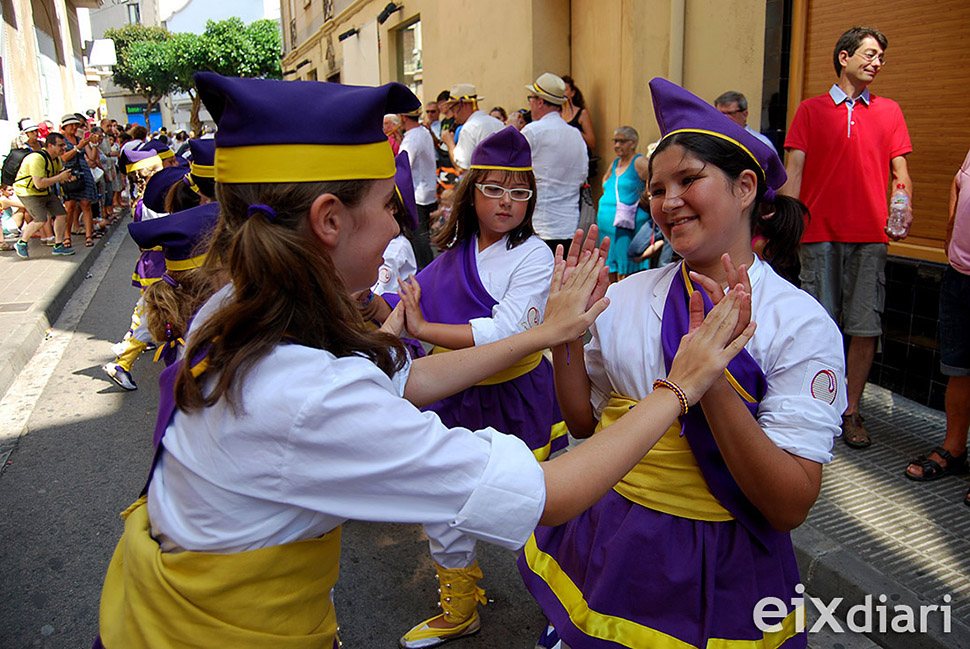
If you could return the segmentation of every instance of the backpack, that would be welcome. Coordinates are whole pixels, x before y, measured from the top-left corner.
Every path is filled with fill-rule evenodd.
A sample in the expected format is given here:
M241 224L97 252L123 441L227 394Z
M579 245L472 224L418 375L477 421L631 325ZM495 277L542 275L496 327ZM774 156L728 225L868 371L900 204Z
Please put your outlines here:
M16 181L21 179L16 177L21 165L26 156L33 152L30 148L20 148L12 149L3 161L2 168L2 172L0 172L0 183L7 186L13 186Z

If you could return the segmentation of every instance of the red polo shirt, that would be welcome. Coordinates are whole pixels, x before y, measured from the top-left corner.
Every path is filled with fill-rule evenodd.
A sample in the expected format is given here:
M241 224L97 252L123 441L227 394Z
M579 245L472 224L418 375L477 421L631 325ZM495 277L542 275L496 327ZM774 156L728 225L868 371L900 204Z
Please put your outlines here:
M887 190L890 179L890 159L913 151L900 105L890 99L871 95L868 104L861 98L856 100L850 116L847 101L837 103L829 93L803 101L799 106L786 138L785 147L804 151L806 155L799 198L808 206L811 216L801 242L888 242L884 229L888 214Z

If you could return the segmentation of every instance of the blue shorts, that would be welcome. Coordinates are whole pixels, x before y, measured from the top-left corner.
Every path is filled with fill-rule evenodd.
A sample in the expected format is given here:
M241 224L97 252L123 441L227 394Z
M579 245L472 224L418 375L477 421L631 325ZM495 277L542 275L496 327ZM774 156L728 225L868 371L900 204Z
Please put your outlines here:
M967 324L970 320L970 276L959 272L951 266L947 266L944 272L940 288L940 306L939 329L941 357L941 372L948 376L970 376L970 338L967 334Z

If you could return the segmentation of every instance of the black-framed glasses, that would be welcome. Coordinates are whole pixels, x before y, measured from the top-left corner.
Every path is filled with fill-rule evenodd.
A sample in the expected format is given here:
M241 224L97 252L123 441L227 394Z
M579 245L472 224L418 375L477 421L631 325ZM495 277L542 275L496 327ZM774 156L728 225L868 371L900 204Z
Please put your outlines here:
M527 95L527 100L537 100L540 98L536 95Z
M507 193L511 200L521 202L528 201L534 194L533 190L528 188L514 188L510 189L497 185L477 183L475 185L484 196L491 199L501 199Z
M743 112L747 109L741 109L739 108L734 110L728 111L721 109L719 109L722 114L727 115L731 115L738 114Z
M618 138L613 138L612 140L613 144L623 144L628 143L633 141L634 140Z

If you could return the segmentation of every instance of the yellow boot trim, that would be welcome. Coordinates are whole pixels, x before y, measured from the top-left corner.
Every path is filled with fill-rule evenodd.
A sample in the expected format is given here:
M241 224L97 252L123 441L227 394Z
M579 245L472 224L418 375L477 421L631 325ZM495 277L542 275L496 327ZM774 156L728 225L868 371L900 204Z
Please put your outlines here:
M453 624L460 624L477 615L477 607L478 603L485 605L487 601L484 590L476 584L484 575L476 562L465 568L446 569L436 564L440 598L439 603L444 612L445 619Z
M130 371L136 358L145 350L147 344L136 339L132 336L127 339L125 350L120 354L116 360L116 364L120 365L125 371Z

